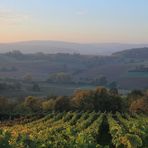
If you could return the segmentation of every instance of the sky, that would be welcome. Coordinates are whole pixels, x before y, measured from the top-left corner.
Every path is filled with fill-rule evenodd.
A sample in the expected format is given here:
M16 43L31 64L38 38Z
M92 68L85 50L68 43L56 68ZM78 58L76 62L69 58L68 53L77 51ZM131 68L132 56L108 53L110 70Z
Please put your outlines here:
M31 40L53 40L73 42L92 43L118 42L121 43L148 43L148 0L0 0L0 42L11 42Z

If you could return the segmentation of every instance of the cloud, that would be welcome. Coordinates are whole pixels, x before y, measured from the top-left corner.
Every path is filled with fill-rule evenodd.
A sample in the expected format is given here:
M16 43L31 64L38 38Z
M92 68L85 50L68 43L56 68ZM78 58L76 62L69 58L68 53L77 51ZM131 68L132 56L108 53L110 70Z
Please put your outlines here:
M0 23L16 24L18 23L19 24L24 22L22 21L28 21L26 20L30 19L30 15L23 13L8 9L0 9Z

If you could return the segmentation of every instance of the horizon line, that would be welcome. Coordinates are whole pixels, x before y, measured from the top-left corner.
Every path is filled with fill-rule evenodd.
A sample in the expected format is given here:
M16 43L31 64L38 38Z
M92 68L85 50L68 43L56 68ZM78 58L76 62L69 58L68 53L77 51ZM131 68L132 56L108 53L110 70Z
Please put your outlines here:
M146 44L144 45L148 44L148 43L138 42L114 42L110 41L102 42L80 42L72 41L58 40L50 40L44 39L46 40L40 39L34 39L32 40L22 40L12 41L0 42L0 44L10 44L21 43L25 42L23 43L28 42L59 42L63 43L78 44L121 44L121 45L125 44L129 44L129 45L133 44L137 45L144 44L142 45Z

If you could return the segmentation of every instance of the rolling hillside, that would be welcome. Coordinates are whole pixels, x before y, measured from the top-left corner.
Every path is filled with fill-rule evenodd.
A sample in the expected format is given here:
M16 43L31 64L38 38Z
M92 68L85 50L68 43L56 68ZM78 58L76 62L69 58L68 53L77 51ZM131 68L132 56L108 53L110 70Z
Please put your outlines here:
M148 47L143 47L145 48L137 48L129 49L122 51L114 53L113 52L113 56L115 56L127 58L136 59L136 58L139 59L147 59L148 57Z
M9 53L0 54L0 75L1 81L7 78L11 78L20 80L24 80L27 76L31 76L34 81L44 81L44 82L48 80L48 83L51 83L50 86L53 85L50 80L49 82L49 77L64 74L69 80L66 82L59 82L62 83L68 83L71 85L76 84L77 86L82 85L89 85L93 87L97 85L108 85L113 82L116 82L118 87L122 89L131 89L148 88L148 71L147 73L148 65L148 48L138 48L136 49L131 49L120 52L115 53L110 56L94 56L90 55L70 54L59 53L57 54L48 54L40 53L24 54L18 51L8 52ZM106 78L107 84L100 83L100 79L104 76ZM58 80L53 84L64 87L62 85L57 84ZM55 80L55 77L51 78Z

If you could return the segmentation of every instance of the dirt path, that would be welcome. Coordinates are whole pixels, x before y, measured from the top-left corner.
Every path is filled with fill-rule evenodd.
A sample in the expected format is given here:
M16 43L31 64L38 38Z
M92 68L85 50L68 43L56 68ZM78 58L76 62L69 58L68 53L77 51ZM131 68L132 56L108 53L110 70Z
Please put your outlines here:
M109 127L106 116L104 118L101 126L97 137L98 144L99 144L103 146L107 146L108 144L109 148L114 148L114 146L112 144L112 138L110 133L109 132Z

